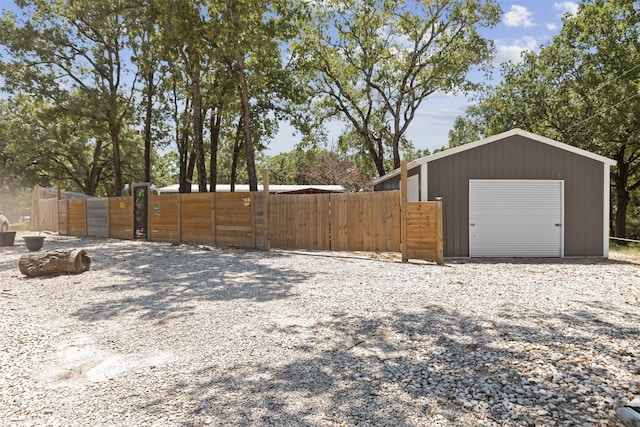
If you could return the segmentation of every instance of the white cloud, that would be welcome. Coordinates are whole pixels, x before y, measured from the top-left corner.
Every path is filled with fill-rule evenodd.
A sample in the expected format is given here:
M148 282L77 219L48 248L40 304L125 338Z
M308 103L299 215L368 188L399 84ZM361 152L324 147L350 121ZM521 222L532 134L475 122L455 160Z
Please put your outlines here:
M568 13L574 16L577 14L578 8L579 7L578 3L573 2L569 1L566 1L562 2L554 2L553 7L553 9L561 11L561 15Z
M449 108L439 108L431 109L426 107L422 107L417 110L416 114L417 116L426 117L436 122L452 122L456 118L464 113L465 108L461 107Z
M558 25L553 23L547 23L546 26L547 30L552 31L556 31L558 29Z
M521 54L525 51L534 51L538 49L539 43L535 37L526 36L508 43L499 41L496 41L496 56L494 60L494 64L498 64L509 61L516 63L521 61Z
M527 28L535 26L535 24L532 19L532 13L525 7L517 5L512 5L510 11L504 14L503 23L508 27L525 27Z

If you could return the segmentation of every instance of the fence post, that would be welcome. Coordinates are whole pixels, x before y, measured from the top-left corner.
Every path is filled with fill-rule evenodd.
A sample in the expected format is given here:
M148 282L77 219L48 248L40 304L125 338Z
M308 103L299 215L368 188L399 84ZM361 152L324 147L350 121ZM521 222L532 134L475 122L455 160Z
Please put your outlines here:
M88 232L88 206L87 199L83 199L83 203L84 207L83 211L84 215L84 237L87 237L89 233Z
M182 241L182 211L181 207L182 203L182 193L178 193L177 206L178 229L177 238L178 242L181 243Z
M270 238L269 215L269 172L266 168L263 172L263 213L264 229L265 251L270 251L271 245Z
M258 192L249 191L250 198L249 196L249 202L251 221L251 226L252 248L257 250L257 238L256 234L257 226L257 217L256 200Z
M444 265L443 246L443 203L441 197L437 197L436 200L437 205L436 210L436 262L440 265Z
M31 216L32 230L36 230L40 220L39 197L39 185L36 183L34 189L32 193L32 209Z
M408 259L407 236L407 167L407 163L404 159L401 163L401 179L400 188L401 192L400 196L401 218L401 241L402 261L407 263Z
M217 191L213 191L209 194L211 194L211 217L212 243L215 247L217 244L216 220L216 203Z

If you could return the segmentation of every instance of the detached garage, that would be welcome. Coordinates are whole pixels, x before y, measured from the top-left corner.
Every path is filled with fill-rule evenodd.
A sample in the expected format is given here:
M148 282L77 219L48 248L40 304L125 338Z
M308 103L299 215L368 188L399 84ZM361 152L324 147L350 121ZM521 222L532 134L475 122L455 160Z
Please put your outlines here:
M407 193L410 201L443 199L444 253L446 257L608 257L609 189L609 171L616 161L519 129L515 129L473 143L453 148L408 163ZM396 170L374 181L374 190L379 191L400 189L400 170Z

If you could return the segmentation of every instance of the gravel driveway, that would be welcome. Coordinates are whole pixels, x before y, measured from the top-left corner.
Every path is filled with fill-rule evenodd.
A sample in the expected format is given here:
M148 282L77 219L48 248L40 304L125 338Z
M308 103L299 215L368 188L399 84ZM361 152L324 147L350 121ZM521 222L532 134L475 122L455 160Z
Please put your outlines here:
M395 255L273 251L269 253L198 246L49 236L43 249L84 248L92 259L91 271L79 275L27 280L18 272L17 261L26 251L18 235L15 246L0 248L0 425L95 426L199 426L203 425L382 426L616 426L615 409L640 393L640 265L628 260L565 260L449 261L445 267L421 262L402 264Z

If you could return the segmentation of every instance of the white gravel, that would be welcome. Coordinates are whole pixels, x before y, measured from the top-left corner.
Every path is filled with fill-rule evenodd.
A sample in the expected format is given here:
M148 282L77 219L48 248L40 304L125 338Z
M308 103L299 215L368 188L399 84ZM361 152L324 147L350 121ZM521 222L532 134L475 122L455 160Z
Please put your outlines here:
M198 426L202 425L303 426L616 426L615 410L640 392L640 266L628 260L555 260L449 261L445 267L421 262L402 264L396 255L273 251L269 253L197 246L48 236L44 249L84 248L92 259L91 271L78 275L30 279L21 276L16 263L27 252L18 236L15 247L0 247L0 426Z

